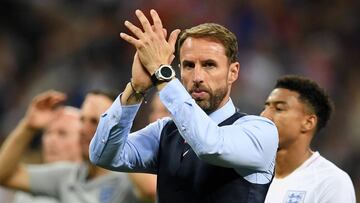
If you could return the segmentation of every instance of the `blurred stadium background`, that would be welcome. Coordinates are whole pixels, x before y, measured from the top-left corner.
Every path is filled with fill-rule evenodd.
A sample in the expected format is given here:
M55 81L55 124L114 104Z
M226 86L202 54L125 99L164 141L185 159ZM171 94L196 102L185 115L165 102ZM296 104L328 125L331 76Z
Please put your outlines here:
M236 33L239 41L239 57L241 65L240 79L237 83L232 96L236 104L244 111L257 114L262 110L263 104L277 77L284 74L298 74L310 77L326 88L335 102L336 111L329 125L314 139L314 148L349 173L356 187L358 198L360 193L360 54L360 1L350 0L305 0L243 1L229 0L221 1L209 0L205 1L183 0L63 0L2 0L0 6L0 140L4 139L23 115L30 99L39 92L49 89L61 90L68 94L68 104L79 106L86 92L92 89L107 89L119 92L124 88L130 77L130 70L134 49L118 37L120 32L128 32L123 25L124 20L136 21L134 11L139 8L147 12L152 8L157 10L162 18L164 26L170 30L177 28L184 29L203 22L216 22L226 26ZM142 116L138 116L135 128L143 127L148 120L140 119L145 117L149 105L144 104L145 108L141 112ZM38 143L34 142L33 149L37 149Z

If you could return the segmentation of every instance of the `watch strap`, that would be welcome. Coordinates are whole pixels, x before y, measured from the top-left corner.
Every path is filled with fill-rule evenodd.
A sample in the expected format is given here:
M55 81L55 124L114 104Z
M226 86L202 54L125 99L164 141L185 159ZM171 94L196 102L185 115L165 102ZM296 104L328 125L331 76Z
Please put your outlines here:
M159 81L156 76L156 73L155 73L151 75L151 80L153 85L156 86L159 82Z

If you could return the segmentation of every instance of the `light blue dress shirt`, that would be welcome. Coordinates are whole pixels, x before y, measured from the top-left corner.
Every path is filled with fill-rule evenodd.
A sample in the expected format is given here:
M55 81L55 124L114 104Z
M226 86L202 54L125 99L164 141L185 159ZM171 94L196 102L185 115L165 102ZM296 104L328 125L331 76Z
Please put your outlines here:
M218 127L218 124L234 114L236 109L231 99L222 107L208 115L197 105L177 78L169 82L159 93L160 99L172 116L159 120L136 132L130 133L133 121L140 105L121 105L120 95L114 102L110 108L101 116L97 130L90 144L90 159L92 163L111 170L130 172L143 172L156 174L157 168L157 158L162 128L172 119L175 123L181 135L188 143L200 159L214 165L233 168L247 180L253 183L264 184L270 182L274 169L276 152L278 145L278 133L274 123L264 117L248 115L240 118L232 125Z

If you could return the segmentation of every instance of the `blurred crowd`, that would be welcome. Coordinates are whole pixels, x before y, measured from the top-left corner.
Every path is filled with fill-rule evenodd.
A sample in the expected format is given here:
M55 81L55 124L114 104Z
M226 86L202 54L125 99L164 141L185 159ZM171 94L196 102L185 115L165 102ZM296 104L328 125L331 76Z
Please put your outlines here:
M177 28L183 29L204 22L215 22L224 25L236 33L239 41L240 78L233 91L232 99L237 106L247 112L258 114L262 110L264 101L280 75L289 74L298 74L310 77L326 88L334 101L336 110L327 128L315 137L313 148L345 170L352 177L358 196L360 192L360 37L360 2L353 0L323 0L313 1L307 0L243 1L229 0L220 2L215 0L199 1L184 0L180 1L170 0L86 0L71 1L67 0L30 1L20 0L4 0L0 4L0 139L4 139L22 116L31 98L39 92L49 89L55 89L68 93L68 105L79 106L88 90L101 89L119 91L124 88L130 75L131 65L134 49L119 38L119 32L128 32L123 24L126 19L136 23L134 11L138 8L148 12L151 8L156 9L164 21L164 26L170 30ZM139 116L134 128L140 128L148 122ZM146 109L140 113L146 114ZM34 144L34 150L39 145Z

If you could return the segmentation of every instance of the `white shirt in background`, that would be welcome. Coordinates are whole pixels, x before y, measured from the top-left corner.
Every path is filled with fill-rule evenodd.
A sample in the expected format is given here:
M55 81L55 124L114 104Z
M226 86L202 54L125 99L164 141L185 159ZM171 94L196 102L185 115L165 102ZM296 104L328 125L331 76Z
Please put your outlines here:
M350 178L347 173L343 171L335 165L323 157L317 152L316 152L299 167L289 175L284 178L278 178L274 177L273 181L270 186L265 202L266 203L341 203L355 203L356 201L354 187Z

